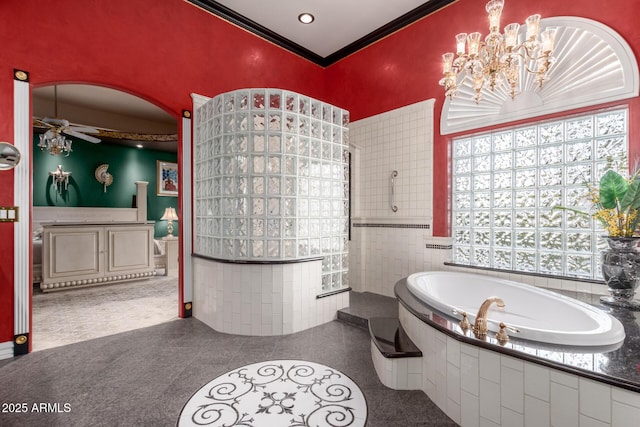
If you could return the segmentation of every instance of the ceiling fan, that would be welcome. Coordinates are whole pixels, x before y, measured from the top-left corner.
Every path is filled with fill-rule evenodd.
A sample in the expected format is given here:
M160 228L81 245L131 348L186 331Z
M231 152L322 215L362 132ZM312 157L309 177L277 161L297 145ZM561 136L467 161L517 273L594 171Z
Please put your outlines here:
M98 143L102 141L95 137L85 134L90 133L98 134L99 130L93 127L71 124L68 120L62 119L58 119L57 86L54 86L54 114L55 118L50 118L46 117L41 119L37 118L34 118L34 126L43 127L47 129L41 137L48 140L52 140L58 138L63 134L76 137L92 143Z
M34 119L34 125L37 126L48 128L44 134L45 138L53 138L58 137L62 134L64 134L82 139L92 143L100 143L101 139L91 136L86 133L99 133L99 130L93 127L70 124L68 120L63 119L47 118L46 117L41 119Z
M32 121L34 132L39 134L40 140L38 147L43 151L48 151L51 155L62 154L68 156L71 151L72 140L70 136L96 144L99 142L141 148L143 144L148 148L172 152L176 152L178 133L138 133L127 130L121 130L96 126L95 124L73 123L58 116L58 87L54 84L53 93L54 115L49 117L33 116ZM101 115L91 114L91 120L100 121Z

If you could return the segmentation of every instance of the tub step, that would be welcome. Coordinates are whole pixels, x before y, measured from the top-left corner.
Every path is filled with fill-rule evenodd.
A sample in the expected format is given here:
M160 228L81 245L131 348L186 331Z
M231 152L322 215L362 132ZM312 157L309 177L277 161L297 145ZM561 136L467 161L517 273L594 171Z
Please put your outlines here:
M371 339L375 344L382 355L386 358L421 357L422 353L418 347L413 343L401 326L397 318L383 317L373 317L369 319L369 331Z
M338 320L347 324L364 329L368 329L368 319L372 317L398 317L398 302L394 297L390 297L368 292L359 292L351 291L349 299L351 306L338 310L337 317Z

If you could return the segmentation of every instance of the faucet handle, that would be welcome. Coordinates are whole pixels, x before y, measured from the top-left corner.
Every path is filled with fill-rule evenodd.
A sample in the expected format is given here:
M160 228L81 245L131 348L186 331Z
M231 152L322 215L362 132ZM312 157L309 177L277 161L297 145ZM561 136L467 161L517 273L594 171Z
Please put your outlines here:
M500 325L500 326L504 325L504 328L514 333L519 333L520 331L518 328L510 325L504 324L502 321Z
M459 324L464 333L471 327L470 323L467 318L467 314L466 312L462 312L462 318Z
M507 326L502 322L499 325L500 329L496 334L496 338L501 345L503 345L507 342L509 341L509 337L506 331Z
M499 344L503 345L507 343L509 341L509 337L506 331L506 329L510 330L512 332L517 333L521 331L517 328L512 326L507 325L503 322L502 321L499 325L500 329L496 334L496 339L498 340Z
M462 311L454 307L451 311L455 314L459 314L463 317L462 318L459 323L459 325L464 333L465 333L470 329L471 325L469 321L468 320L466 311Z

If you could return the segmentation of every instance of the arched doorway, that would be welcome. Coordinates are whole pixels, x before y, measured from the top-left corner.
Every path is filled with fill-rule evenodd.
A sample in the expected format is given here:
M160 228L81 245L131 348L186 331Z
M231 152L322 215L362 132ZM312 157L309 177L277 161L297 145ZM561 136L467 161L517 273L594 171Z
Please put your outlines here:
M117 133L150 134L154 133L159 134L171 134L169 133L178 134L175 116L174 117L164 112L165 117L168 117L173 123L172 132L165 127L163 130L153 132L149 127L142 127L134 128L135 124L129 123L126 125L129 127L123 127L119 129L112 125L114 119L117 120L124 121L123 118L127 114L119 114L113 111L104 110L104 104L100 109L100 99L94 95L96 92L103 95L107 93L108 103L112 105L120 105L121 109L123 104L129 107L139 107L146 103L148 109L152 109L161 110L157 107L153 106L148 102L119 91L97 86L81 85L67 85L69 87L74 86L73 90L76 90L76 97L80 98L76 104L77 105L72 105L73 95L71 99L59 96L57 100L49 99L48 101L46 91L52 92L50 87L48 88L44 86L42 87L33 89L33 101L32 106L33 116L38 117L41 119L45 117L62 118L72 123L86 125L85 127L93 127L101 129L99 130L108 129ZM39 133L43 133L42 129L40 132L34 131L32 135L35 139L31 138L31 145L29 149L31 152L29 156L31 175L29 184L34 190L33 196L35 196L35 189L39 187L38 183L36 183L36 176L41 176L43 171L46 177L49 171L47 167L40 167L40 157L47 159L58 157L59 156L49 156L47 152L40 152L37 146L38 136ZM117 136L102 134L102 133L98 135L101 140L100 144L96 144L95 147L102 147L102 154L104 155L105 147L109 146L121 153L128 149L130 153L138 150L141 152L146 149L131 146L141 142L136 140L136 138L120 138L119 140ZM76 201L67 193L67 199L62 198L58 199L58 202L63 202L62 205L75 206L87 205L85 198L76 194ZM29 327L32 326L36 318L31 316L31 304L33 300L31 297L31 289L29 289L28 296L29 313L28 318L28 322L22 322L26 324L27 333L33 332L33 328ZM108 116L112 121L104 121L102 122L91 119L87 114L91 113L91 110L100 111ZM157 213L158 208L164 208L162 203L156 203L154 206L154 211L149 212L149 219L154 220L158 219L162 216L162 212ZM87 143L72 136L74 151L67 159L78 154L78 151L82 151L80 148L82 143ZM144 179L144 177L137 177L132 175L131 170L123 172L120 177L121 180L132 180ZM160 237L163 230L166 235L166 221L159 221L158 228L153 237ZM23 307L25 304L25 297L18 292L16 295L16 307ZM46 202L35 202L36 198L32 197L31 199L33 202L30 209L32 213L37 205L41 204L57 206L56 203L50 204ZM178 163L178 158L177 153L179 145L176 138L173 142L174 146L173 159L176 164ZM173 293L177 294L179 278L176 274L173 278ZM172 308L171 316L175 318L179 315L182 315L181 310L175 310L175 304ZM172 203L168 203L173 207L177 207L179 203L178 201L178 197L174 197ZM102 202L105 208L108 208L114 201L104 200ZM149 192L153 192L153 197L156 197L155 179L153 182L153 188L149 188ZM27 268L31 268L33 264L33 255L32 253L29 263L25 263ZM93 166L90 161L86 161L86 167L93 169ZM66 112L62 107L65 103L70 105ZM50 186L51 182L47 177L46 180L45 187ZM130 195L127 195L127 203L133 203ZM132 156L130 155L121 155L119 156L124 158L123 161ZM58 185L53 188L55 194L61 186ZM148 119L144 120L138 120L138 124L145 121L149 122L153 120ZM49 194L52 188L45 188L45 193ZM83 174L78 172L78 176L84 176L86 179L86 170ZM155 170L156 166L154 161L153 170L153 177L155 177ZM95 107L87 104L87 100L94 103ZM41 95L42 95L43 100L36 100L36 98ZM136 106L132 100L134 98L138 100ZM66 85L59 85L57 85L58 90ZM31 118L29 121L29 132L31 129ZM70 296L75 291L72 290L68 291ZM121 312L120 317L126 317L126 314L122 313ZM53 108L54 112L55 113L50 115L51 108ZM21 313L16 313L16 320L20 314ZM69 321L68 316L64 321ZM135 120L129 120L129 122L135 122ZM67 169L67 171L73 172L73 170ZM62 196L62 190L58 195ZM18 109L19 105L16 105L16 109ZM85 115L79 114L75 114L79 112ZM95 288L100 288L100 286L95 286ZM31 277L35 276L32 272ZM94 180L93 184L96 184L95 179ZM29 341L33 342L35 338ZM35 349L38 349L37 343ZM94 144L88 143L90 146ZM78 163L76 160L76 168ZM37 163L39 167L35 167ZM77 181L75 185L79 185ZM33 231L37 231L34 227ZM182 300L181 295L179 300ZM159 153L161 151L155 150ZM133 170L138 169L134 167ZM62 90L57 93L63 92ZM62 164L64 161L60 161ZM125 313L127 310L123 310ZM55 114L58 109L57 114ZM78 200L79 198L83 200Z

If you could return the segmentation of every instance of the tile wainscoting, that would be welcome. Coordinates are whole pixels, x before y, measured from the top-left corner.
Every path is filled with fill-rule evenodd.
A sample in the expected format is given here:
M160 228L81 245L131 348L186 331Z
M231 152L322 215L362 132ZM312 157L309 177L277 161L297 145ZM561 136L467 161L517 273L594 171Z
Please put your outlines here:
M304 330L334 320L339 309L349 306L349 291L320 298L316 296L321 293L322 260L281 264L241 264L222 262L199 258L194 258L194 291L193 316L217 331L234 334L266 336L288 334Z
M372 292L387 296L394 296L393 287L397 281L413 273L421 271L441 270L445 267L444 263L450 259L451 250L449 249L450 239L431 237L431 230L426 228L380 227L363 227L353 226L352 231L352 239L350 243L350 250L349 283L353 290L361 292Z
M447 237L432 237L429 229L381 227L363 227L353 226L350 249L350 262L349 283L353 290L361 292L371 292L387 296L394 296L393 288L397 281L416 272L444 270L480 274L524 283L547 289L557 289L601 295L607 295L607 287L602 283L573 280L569 278L547 277L522 273L478 269L444 264L451 260L451 239Z

